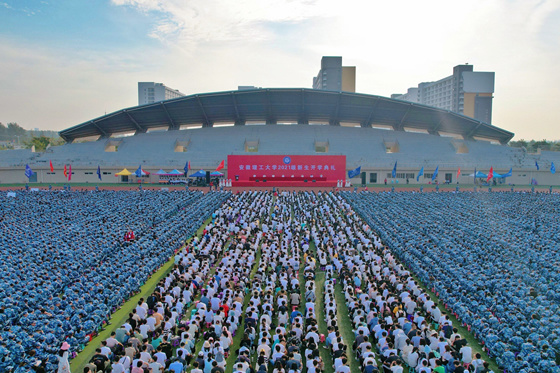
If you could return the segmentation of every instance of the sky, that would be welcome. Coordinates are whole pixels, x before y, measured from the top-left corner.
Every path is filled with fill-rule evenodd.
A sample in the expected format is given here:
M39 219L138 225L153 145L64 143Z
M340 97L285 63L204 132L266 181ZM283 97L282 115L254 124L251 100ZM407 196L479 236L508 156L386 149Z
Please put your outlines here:
M474 65L474 71L492 71L496 73L492 124L516 133L515 139L560 140L560 0L424 0L379 1L375 0L79 0L0 0L0 123L16 122L26 129L61 130L117 110L137 105L137 82L142 81L161 82L186 94L233 90L242 84L263 87L311 87L313 78L319 72L321 56L342 56L344 66L356 66L356 92L385 96L403 92L421 82L438 80L452 74L453 66L466 63Z

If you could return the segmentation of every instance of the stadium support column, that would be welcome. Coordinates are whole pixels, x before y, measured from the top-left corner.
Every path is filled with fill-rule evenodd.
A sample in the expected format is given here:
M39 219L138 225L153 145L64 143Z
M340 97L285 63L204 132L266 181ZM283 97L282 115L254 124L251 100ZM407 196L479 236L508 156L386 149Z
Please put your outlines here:
M166 107L164 102L161 102L161 106L169 122L169 125L168 129L171 130L178 130L179 128L179 127L173 120Z
M307 111L305 97L305 89L301 89L301 107L300 114L298 120L298 124L302 125L306 125L309 124L308 116Z
M270 95L270 91L268 88L266 91L266 101L267 99L266 108L266 124L269 125L273 125L277 124L277 121L272 111L272 107Z
M244 125L246 124L245 120L242 119L240 115L234 91L233 93L232 91L231 95L233 107L235 111L235 120L234 124L235 126Z
M204 118L203 127L213 127L213 123L210 121L208 117L205 109L203 105L199 95L196 95L196 99L200 109L202 113Z
M127 110L123 110L123 111L127 116L131 122L136 128L135 136L136 135L142 133L146 133L147 131L147 129L143 127L140 126L137 122Z
M407 117L412 107L412 103L407 109L407 110L399 122L393 126L393 129L396 131L404 131L404 124Z

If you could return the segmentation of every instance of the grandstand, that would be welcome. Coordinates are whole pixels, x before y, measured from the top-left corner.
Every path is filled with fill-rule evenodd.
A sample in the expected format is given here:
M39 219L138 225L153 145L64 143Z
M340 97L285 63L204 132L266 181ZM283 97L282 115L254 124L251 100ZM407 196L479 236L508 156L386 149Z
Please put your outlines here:
M152 174L143 181L158 182L158 176L153 174L160 169L182 169L189 160L193 171L201 169L212 171L229 155L346 155L347 171L361 166L362 174L354 179L354 183L383 183L385 178L391 179L391 170L397 161L397 178L415 185L417 172L424 166L425 179L419 179L418 184L431 180L431 172L439 166L439 181L472 185L474 169L487 173L490 167L502 174L514 169L506 183L527 184L534 178L544 185L556 185L558 180L549 172L551 161L560 164L560 154L553 152L528 153L523 149L503 146L515 135L505 130L446 110L372 95L302 89L257 89L192 95L157 103L124 109L83 123L59 132L68 144L48 149L46 153L33 153L29 149L0 152L1 183L26 182L24 167L28 163L37 174L37 181L48 183L65 182L61 167L72 164L72 182L99 182L96 173L98 165L103 173L103 182L122 181L112 176L126 167L134 171L140 166ZM51 173L49 167L51 160L56 172ZM93 137L97 141L79 142ZM459 167L461 172L458 181L456 175ZM536 169L535 162L540 164L540 172Z

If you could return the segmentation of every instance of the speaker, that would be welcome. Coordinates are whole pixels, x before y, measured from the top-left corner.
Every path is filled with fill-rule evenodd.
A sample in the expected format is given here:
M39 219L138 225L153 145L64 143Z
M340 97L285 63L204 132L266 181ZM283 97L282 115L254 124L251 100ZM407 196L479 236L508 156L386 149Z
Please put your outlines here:
M208 171L206 171L206 184L209 185L210 183L210 172Z

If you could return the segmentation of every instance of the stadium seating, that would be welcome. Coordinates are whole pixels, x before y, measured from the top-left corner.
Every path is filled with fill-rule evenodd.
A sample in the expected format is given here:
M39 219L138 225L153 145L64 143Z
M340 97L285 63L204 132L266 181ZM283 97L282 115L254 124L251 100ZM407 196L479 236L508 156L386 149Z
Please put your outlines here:
M343 154L347 156L348 169L361 165L363 169L391 168L396 160L400 168L415 170L423 166L444 168L481 169L487 170L492 166L497 170L521 169L534 170L535 159L546 168L552 162L560 163L560 152L543 152L539 154L528 154L523 149L494 145L484 141L465 141L468 153L458 154L451 138L418 133L391 131L374 128L353 128L324 125L279 125L249 125L229 127L204 128L175 131L159 131L120 138L121 142L116 152L105 152L106 139L83 143L76 143L50 148L46 153L33 153L29 150L0 152L0 166L9 168L26 166L25 164L47 165L50 160L56 165L71 164L76 167L96 168L98 164L102 167L131 166L141 164L143 168L156 170L168 167L181 169L186 159L190 159L193 169L213 169L230 154L324 154L315 152L314 141L326 141L329 145L328 154L334 155ZM383 143L387 140L399 142L399 153L387 153ZM258 153L246 153L244 147L246 140L258 141ZM188 144L185 152L175 152L175 144L178 140Z

